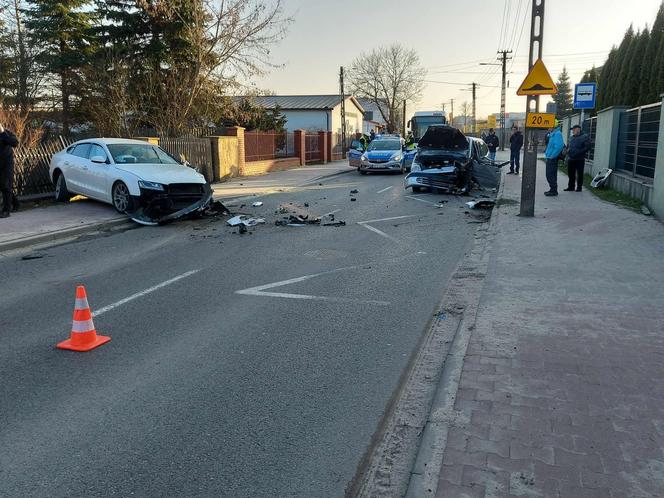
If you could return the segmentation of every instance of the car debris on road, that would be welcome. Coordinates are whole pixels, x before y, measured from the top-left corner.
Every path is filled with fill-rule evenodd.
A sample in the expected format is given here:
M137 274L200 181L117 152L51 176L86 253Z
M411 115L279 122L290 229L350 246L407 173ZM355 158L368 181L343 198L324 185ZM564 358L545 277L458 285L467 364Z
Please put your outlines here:
M466 203L466 207L467 206L472 209L489 209L495 206L495 202L490 200L482 200L476 201L470 201Z

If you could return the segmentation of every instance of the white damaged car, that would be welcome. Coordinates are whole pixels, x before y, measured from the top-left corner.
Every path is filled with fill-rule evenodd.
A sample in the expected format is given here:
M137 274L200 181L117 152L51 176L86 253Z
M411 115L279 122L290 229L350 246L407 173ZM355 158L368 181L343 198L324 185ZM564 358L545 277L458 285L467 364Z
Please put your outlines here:
M155 224L168 222L206 208L211 201L212 191L204 176L185 164L179 162L158 146L144 141L127 139L96 138L78 141L52 156L49 172L55 187L56 201L65 202L75 195L79 194L113 205L118 212L126 213L138 223Z

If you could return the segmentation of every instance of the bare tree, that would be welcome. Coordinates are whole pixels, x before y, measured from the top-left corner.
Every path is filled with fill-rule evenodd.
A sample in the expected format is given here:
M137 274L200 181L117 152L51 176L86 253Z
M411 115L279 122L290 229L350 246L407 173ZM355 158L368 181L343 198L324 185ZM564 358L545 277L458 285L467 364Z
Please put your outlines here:
M462 131L466 132L467 128L467 124L468 116L471 110L471 105L466 101L464 101L461 106L462 114L463 112L464 122L464 130Z
M368 53L363 53L352 62L348 77L351 91L358 96L368 98L376 105L387 124L388 132L394 132L400 129L400 125L403 102L413 102L418 100L423 90L426 71L422 66L417 52L398 44L378 48Z

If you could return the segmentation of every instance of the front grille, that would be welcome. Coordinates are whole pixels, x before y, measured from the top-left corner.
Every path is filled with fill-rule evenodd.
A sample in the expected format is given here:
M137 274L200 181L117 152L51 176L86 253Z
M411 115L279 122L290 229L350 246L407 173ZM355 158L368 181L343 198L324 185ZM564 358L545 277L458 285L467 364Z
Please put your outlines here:
M181 184L172 184L168 185L167 189L167 193L170 194L180 195L181 194L203 194L203 184L187 183Z
M445 189L449 189L453 188L454 184L450 179L439 178L425 177L417 177L416 180L418 184L430 187L440 188Z
M369 161L371 162L369 163L376 164L382 164L390 162L390 159L373 159Z

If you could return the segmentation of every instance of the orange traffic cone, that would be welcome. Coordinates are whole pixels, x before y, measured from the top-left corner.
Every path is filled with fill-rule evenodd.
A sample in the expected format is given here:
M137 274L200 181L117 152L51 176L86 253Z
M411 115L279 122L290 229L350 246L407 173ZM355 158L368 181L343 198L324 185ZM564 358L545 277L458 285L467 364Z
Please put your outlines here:
M70 338L57 344L57 348L83 352L88 351L112 340L107 336L98 336L93 323L91 311L88 304L86 292L84 286L78 286L76 290L76 298L72 329Z

